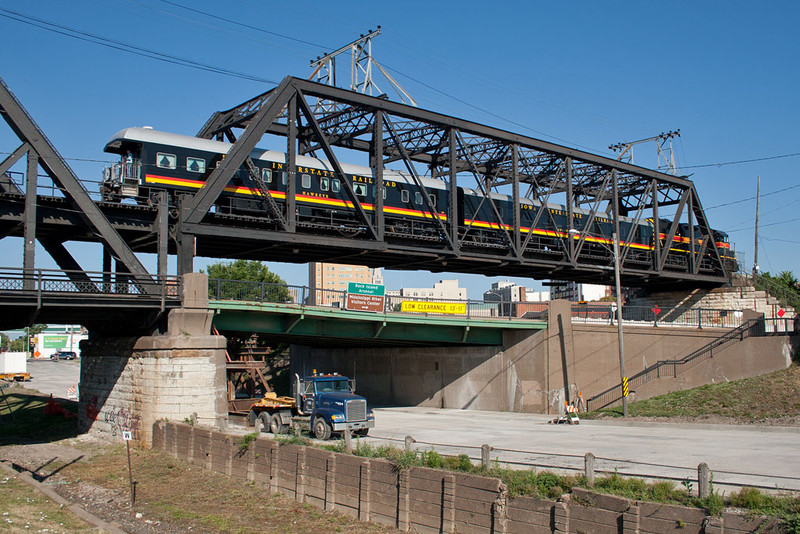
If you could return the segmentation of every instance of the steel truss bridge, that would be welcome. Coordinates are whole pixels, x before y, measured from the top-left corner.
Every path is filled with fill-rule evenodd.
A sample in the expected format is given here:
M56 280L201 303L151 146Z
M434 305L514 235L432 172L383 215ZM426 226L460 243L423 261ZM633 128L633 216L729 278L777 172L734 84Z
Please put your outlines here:
M0 165L0 237L24 237L23 267L33 274L36 239L76 284L91 281L63 244L74 240L103 243L103 272L113 271L127 275L147 291L153 278L135 254L142 252L158 254L158 278L167 276L167 255L178 254L178 275L193 271L193 257L238 258L296 263L327 261L390 268L581 281L610 284L613 279L613 255L609 236L590 236L591 222L600 217L611 220L620 241L619 261L622 285L721 285L729 278L693 182L689 180L449 116L288 76L277 87L229 110L214 113L196 136L229 141L233 146L198 191L171 197L157 190L139 204L95 200L6 85L0 79L0 113L22 143ZM290 177L297 171L296 157L306 155L328 159L335 173L344 176L343 157L369 161L376 190L374 209L365 209L349 180L340 181L357 214L352 226L329 228L307 223L298 216L295 180L288 179L285 203L278 204L258 176L250 154L265 135L285 138L286 166ZM502 240L489 247L476 246L469 229L460 228L456 202L450 202L449 217L440 218L428 195L423 193L435 232L421 240L399 235L386 220L383 208L384 168L399 167L427 194L423 176L441 180L454 200L460 187L473 189L491 209L493 224L502 229ZM241 168L250 168L251 186L262 193L263 213L249 216L223 213L215 207L224 188ZM520 199L563 205L569 226L542 238L520 231ZM657 239L645 255L629 246L634 236L620 234L620 216L639 222L653 219L655 233L667 236L663 244ZM672 246L680 223L688 223L692 239L703 243L692 252L675 253ZM23 187L11 179L10 169L28 157ZM494 200L496 192L513 198L513 213L501 213ZM589 211L583 230L571 228L576 209ZM552 211L540 209L531 227L554 221ZM37 189L49 178L58 194L37 196Z

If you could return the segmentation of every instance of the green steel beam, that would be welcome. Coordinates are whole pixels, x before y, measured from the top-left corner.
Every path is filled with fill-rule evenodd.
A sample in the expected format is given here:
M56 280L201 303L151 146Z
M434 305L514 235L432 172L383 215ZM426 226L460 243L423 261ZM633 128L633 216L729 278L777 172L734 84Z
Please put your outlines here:
M228 301L209 301L209 307L215 311L213 323L218 330L264 333L277 336L284 335L289 342L293 338L328 340L351 340L355 343L372 343L427 346L434 345L502 345L503 332L507 330L542 330L547 328L547 321L482 319L461 317L429 316L394 314L375 314L330 308L303 307L295 304L251 303Z

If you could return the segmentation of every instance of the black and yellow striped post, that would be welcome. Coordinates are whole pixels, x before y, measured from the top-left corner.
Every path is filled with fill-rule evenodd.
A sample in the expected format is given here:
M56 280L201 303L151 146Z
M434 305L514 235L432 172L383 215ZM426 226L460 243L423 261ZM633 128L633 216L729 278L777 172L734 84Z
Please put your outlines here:
M622 396L626 398L629 394L629 390L628 379L627 377L623 377L622 380Z

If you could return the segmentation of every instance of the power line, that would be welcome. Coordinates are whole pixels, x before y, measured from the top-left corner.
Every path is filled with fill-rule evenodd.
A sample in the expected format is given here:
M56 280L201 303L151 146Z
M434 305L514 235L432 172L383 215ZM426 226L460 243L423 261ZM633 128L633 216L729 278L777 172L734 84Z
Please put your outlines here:
M681 169L693 169L698 168L719 167L731 165L750 163L762 161L772 160L800 156L800 152L794 153L773 156L743 160L716 163L687 166L682 166Z
M753 200L757 197L752 196L746 198L726 203L720 204L705 208L706 211L717 208L729 206ZM795 189L800 188L800 184L788 187L782 189L767 193L761 194L761 198L768 196L778 194L786 191Z
M800 217L796 218L780 221L771 223L763 224L759 224L759 228L769 227L794 222L800 221ZM750 226L750 227L733 230L729 231L728 233L738 232L743 231L751 230L755 228L755 226Z
M64 36L147 58L200 70L257 82L278 85L275 81L244 73L234 71L184 58L163 53L103 37L98 35L57 24L41 19L13 11L0 8L0 16Z

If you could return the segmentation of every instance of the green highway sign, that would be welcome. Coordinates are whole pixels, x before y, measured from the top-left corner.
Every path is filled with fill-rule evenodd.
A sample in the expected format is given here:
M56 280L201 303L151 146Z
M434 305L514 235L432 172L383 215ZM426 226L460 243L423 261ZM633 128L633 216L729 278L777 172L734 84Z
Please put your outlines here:
M348 285L348 293L360 295L383 296L385 295L385 287L384 285L350 282Z

